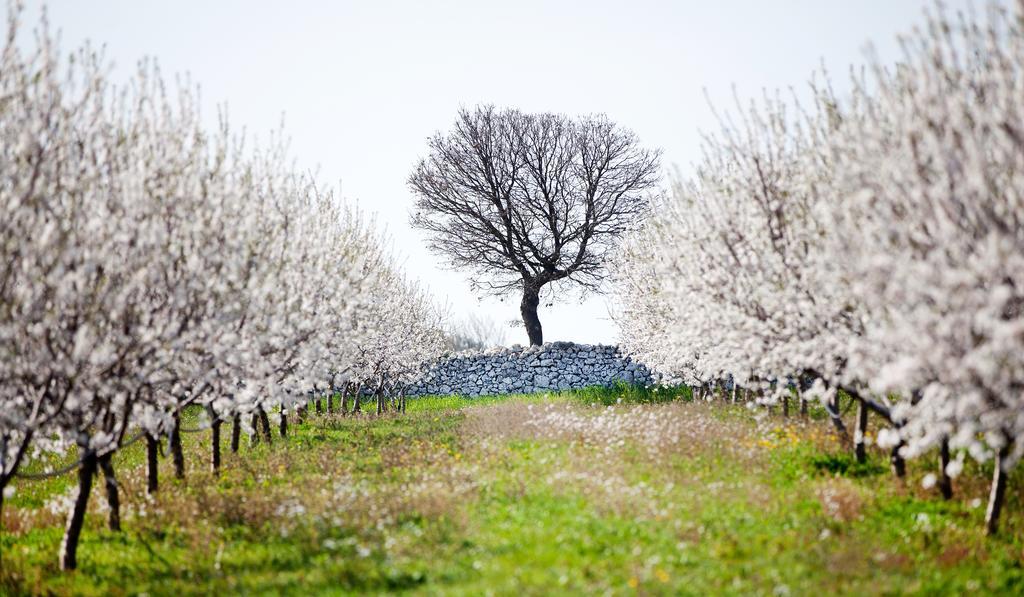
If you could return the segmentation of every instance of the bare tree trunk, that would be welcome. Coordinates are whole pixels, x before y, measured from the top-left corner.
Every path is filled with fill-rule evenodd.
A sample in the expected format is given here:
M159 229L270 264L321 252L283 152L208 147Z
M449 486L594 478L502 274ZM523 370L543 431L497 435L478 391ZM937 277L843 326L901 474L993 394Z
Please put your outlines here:
M280 412L279 431L281 438L286 438L287 434L288 424L287 411L282 404Z
M840 440L844 445L848 446L849 434L841 417L840 402L840 398L837 391L834 398L828 409L830 418L839 436Z
M868 422L868 411L867 407L863 401L859 399L857 413L857 424L854 436L854 450L856 461L860 463L866 462L866 445L865 438Z
M536 286L531 282L524 282L524 289L521 304L521 314L528 336L531 345L539 345L543 344L543 335L541 323L538 314L540 288Z
M904 446L904 442L901 439L898 444L892 448L890 455L890 462L892 471L895 476L899 478L905 477L906 471L906 466L904 458L900 454L900 449Z
M169 446L171 450L175 476L178 479L183 479L185 475L184 460L180 432L180 415L176 411L173 416L172 425L169 437Z
M264 438L268 445L272 445L272 432L268 414L262 407L257 407L257 416Z
M212 420L211 425L211 470L214 475L219 475L221 463L221 427L223 422L220 418L215 416Z
M328 415L333 414L334 411L333 406L334 389L332 388L326 396L326 411Z
M800 416L803 418L807 418L808 414L808 403L806 399L803 395L798 381L796 388L796 391L800 406Z
M351 386L351 383L346 382L343 387L342 392L340 409L342 415L348 414L348 398Z
M406 388L403 386L400 392L400 411L403 415L406 411Z
M1000 516L1005 496L1007 479L1006 462L1010 452L1011 445L1008 441L998 452L994 464L994 470L986 516L986 531L988 535L995 535L998 530Z
M232 432L230 444L230 448L231 452L237 454L239 449L241 430L241 416L239 413L235 413L232 418Z
M77 548L87 509L93 478L97 470L97 456L92 451L87 451L78 469L78 493L72 509L69 513L65 530L60 549L60 569L65 570L74 570L77 566Z
M353 414L361 413L361 404L362 384L357 384L353 400Z
M789 397L788 393L783 395L783 417L788 418L790 413L789 410Z
M316 416L322 414L322 404L321 399L322 398L318 397L314 399L315 412Z
M251 432L250 439L250 446L254 447L259 444L259 418L257 413L253 412L250 419Z
M112 454L109 453L99 458L98 464L104 476L106 493L108 506L108 529L115 532L121 532L120 517L120 510L119 489L112 463Z
M147 454L147 494L151 495L156 493L158 489L158 464L159 442L158 438L148 433L146 434Z
M948 500L951 499L953 494L952 481L946 470L950 460L950 452L948 438L943 438L940 445L938 486L944 499Z

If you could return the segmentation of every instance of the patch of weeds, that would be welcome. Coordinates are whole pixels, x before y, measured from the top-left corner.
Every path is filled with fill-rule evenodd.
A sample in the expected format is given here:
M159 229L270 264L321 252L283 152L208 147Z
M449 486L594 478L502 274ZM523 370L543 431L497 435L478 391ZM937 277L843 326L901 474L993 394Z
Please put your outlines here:
M820 473L825 473L835 476L841 476L855 478L868 477L886 473L888 468L876 460L870 459L864 462L858 462L853 455L844 453L833 453L831 454L813 454L809 456L809 463L812 468Z

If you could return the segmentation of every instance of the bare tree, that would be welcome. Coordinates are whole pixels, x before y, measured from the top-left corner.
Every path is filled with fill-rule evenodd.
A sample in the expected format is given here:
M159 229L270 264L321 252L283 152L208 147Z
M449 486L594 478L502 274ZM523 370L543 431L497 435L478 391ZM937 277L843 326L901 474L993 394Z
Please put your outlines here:
M495 295L522 292L521 313L531 344L542 344L543 336L537 309L545 285L576 285L582 292L599 291L606 274L605 265L620 235L643 219L660 178L660 151L641 148L636 134L614 124L602 115L573 118L557 114L526 114L516 110L499 110L490 105L461 110L451 132L434 134L428 141L429 156L421 160L407 181L417 198L412 225L429 233L429 249L446 257L453 268L470 271L473 289Z
M502 324L480 314L470 313L466 318L449 324L449 329L446 333L446 343L448 348L453 351L474 350L481 350L506 344L506 331Z

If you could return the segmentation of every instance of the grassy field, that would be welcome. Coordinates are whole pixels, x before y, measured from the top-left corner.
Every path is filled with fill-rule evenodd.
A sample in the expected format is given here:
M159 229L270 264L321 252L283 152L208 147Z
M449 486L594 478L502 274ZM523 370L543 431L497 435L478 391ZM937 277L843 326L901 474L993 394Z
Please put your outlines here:
M146 499L142 444L131 445L115 460L123 487L123 533L106 532L102 482L96 485L75 573L59 573L56 559L64 520L59 511L74 477L20 482L5 506L1 590L4 594L177 595L220 593L291 594L411 591L433 594L761 594L1024 593L1024 513L1019 472L1011 480L1001 535L987 539L982 530L988 471L970 464L955 482L956 499L946 502L920 484L933 462L911 461L905 482L892 477L880 452L859 466L838 447L825 421L772 418L741 407L691 402L640 391L584 392L494 399L433 398L410 401L408 414L378 418L320 417L293 428L289 438L227 454L219 480L207 473L208 433L186 434L187 478L173 481L169 460L161 463L161 488L156 498Z

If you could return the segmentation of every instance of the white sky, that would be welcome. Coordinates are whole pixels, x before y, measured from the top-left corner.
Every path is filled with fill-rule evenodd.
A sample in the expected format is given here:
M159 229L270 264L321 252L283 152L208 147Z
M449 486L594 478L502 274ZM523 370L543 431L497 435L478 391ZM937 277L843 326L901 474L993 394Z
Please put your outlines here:
M578 113L602 112L637 133L645 144L664 149L665 166L685 168L698 157L699 132L716 126L704 96L704 88L718 107L731 107L734 83L741 99L759 95L762 89L801 87L823 60L841 88L848 65L863 62L869 40L886 62L899 57L895 36L916 24L929 0L756 0L630 1L368 1L362 2L264 1L50 0L50 23L61 32L65 51L86 39L106 46L106 56L115 63L114 79L125 79L141 56L156 57L166 75L188 72L202 87L206 118L214 122L217 104L227 103L233 125L263 136L284 119L298 165L318 170L325 182L340 182L343 195L375 213L389 231L410 275L420 278L457 315L472 311L502 322L518 318L519 298L477 301L462 275L439 268L440 260L424 250L421 237L406 223L413 199L404 182L431 133L450 127L459 106L487 102L527 110ZM617 334L603 296L540 309L546 341L614 342ZM522 327L508 331L508 342L527 342ZM29 0L26 22L32 25L40 4ZM954 8L968 5L964 0L947 0Z

